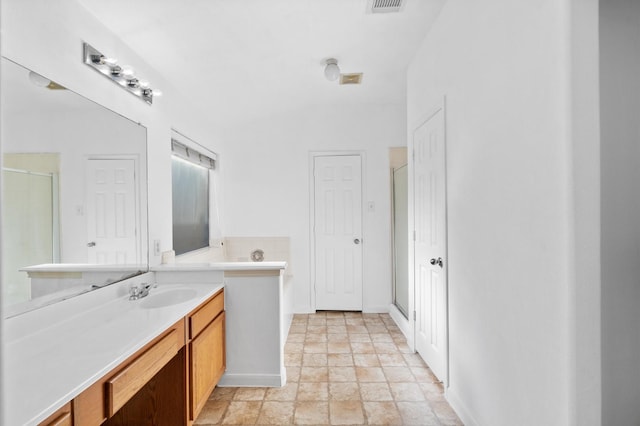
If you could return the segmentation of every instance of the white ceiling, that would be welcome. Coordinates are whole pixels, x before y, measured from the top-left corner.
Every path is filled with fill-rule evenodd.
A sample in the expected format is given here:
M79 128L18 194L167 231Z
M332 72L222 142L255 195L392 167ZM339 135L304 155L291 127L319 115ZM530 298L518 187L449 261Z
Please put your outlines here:
M189 94L196 106L227 123L235 123L272 113L282 113L315 104L356 103L405 103L406 66L435 19L445 0L406 0L403 10L398 13L375 14L367 13L367 0L78 0L176 88ZM323 78L323 63L329 57L337 58L342 72L364 72L361 86L340 86Z

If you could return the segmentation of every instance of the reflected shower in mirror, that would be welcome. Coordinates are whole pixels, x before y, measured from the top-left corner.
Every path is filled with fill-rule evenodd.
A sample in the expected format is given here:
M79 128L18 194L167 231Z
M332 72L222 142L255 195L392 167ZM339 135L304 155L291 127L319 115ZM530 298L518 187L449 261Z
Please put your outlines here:
M2 163L3 192L2 213L2 298L6 313L11 315L97 288L147 269L146 136L145 128L3 57L0 96L2 111Z

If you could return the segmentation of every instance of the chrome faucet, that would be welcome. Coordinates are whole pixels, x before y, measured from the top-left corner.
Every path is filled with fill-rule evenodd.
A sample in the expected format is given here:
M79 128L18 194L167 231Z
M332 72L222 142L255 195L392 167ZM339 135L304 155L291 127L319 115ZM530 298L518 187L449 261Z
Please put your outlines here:
M146 283L142 283L140 288L138 285L134 284L130 287L130 295L129 300L137 300L144 297L148 296L149 293L152 286L151 284Z

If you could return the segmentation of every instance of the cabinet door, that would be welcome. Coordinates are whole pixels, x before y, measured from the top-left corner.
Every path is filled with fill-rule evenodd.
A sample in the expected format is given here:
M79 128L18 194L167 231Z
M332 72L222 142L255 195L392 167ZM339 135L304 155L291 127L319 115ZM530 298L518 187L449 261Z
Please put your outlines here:
M201 332L198 336L193 339L190 345L190 407L191 419L194 420L200 412L217 383L224 372L226 365L225 336L225 314L223 311L218 317Z
M69 403L59 409L48 418L44 421L39 424L39 426L73 426L73 421L71 413L71 403Z

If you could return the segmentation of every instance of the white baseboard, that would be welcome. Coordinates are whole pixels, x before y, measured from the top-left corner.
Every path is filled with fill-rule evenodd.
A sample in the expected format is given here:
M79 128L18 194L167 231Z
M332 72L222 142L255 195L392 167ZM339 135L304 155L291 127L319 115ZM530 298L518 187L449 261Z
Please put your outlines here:
M306 305L308 306L298 306L294 307L294 314L308 314L315 313L315 310L312 310L310 306Z
M371 306L363 307L362 313L387 313L389 312L389 308L385 305L386 306Z
M270 374L233 374L225 373L220 380L218 384L219 387L282 387L286 382L286 375Z
M465 426L479 426L479 423L471 415L466 407L466 406L458 396L456 392L450 388L445 389L445 398L456 413Z
M389 310L388 306L366 306L368 307L363 307L362 312L365 313L389 313ZM294 314L311 314L316 313L316 311L307 306L305 307L299 306L294 308Z

